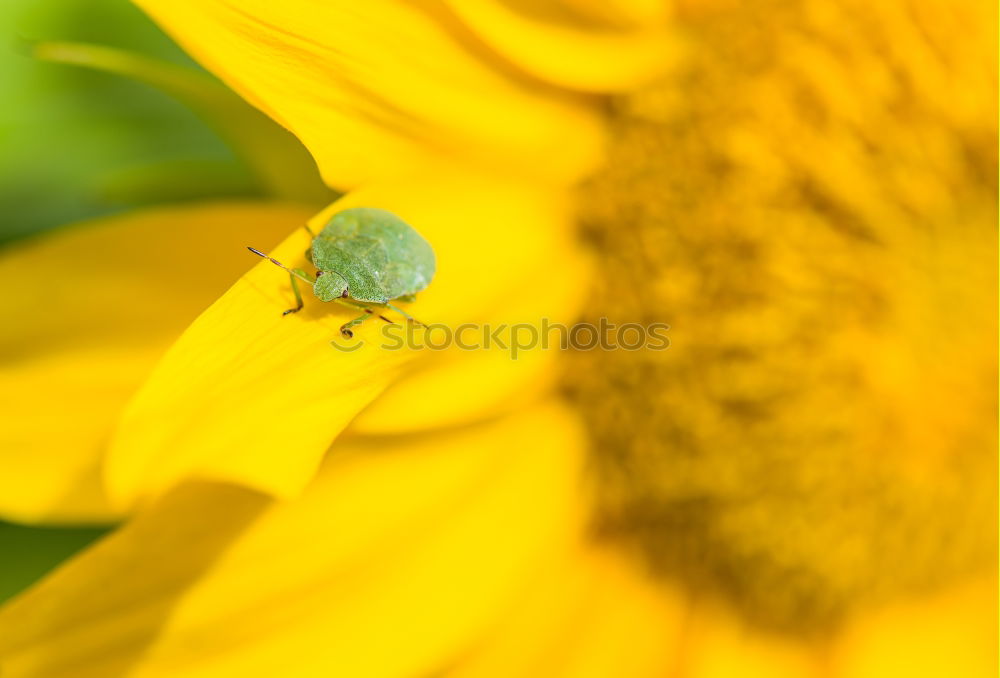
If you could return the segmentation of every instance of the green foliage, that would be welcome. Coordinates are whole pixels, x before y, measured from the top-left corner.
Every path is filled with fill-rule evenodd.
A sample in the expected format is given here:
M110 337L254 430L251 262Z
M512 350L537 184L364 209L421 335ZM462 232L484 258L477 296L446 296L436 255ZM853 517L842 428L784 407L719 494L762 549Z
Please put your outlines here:
M144 205L184 200L257 196L324 204L331 195L320 183L312 161L294 138L234 95L198 67L147 18L126 0L5 0L0 5L0 75L5 106L0 109L0 243L90 217L109 214Z
M39 579L65 559L86 546L105 533L107 529L94 527L88 528L51 527L40 528L15 525L0 521L0 602L9 598Z

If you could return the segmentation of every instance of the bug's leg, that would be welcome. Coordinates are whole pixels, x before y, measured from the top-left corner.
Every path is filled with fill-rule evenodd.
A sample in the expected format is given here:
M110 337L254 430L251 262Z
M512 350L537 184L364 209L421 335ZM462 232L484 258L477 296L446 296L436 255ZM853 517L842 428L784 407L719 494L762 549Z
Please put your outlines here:
M283 316L297 312L303 308L304 304L298 284L296 273L290 271L289 273L292 288L296 302L296 306L297 307L285 310L282 314Z
M416 324L421 326L426 327L426 325L409 314L401 309L390 304L386 302L385 306L390 309L398 313L410 321Z
M393 321L383 315L375 313L373 309L366 304L345 298L340 298L333 300L336 302L353 309L362 310L367 314L371 315L375 315L387 323L393 324Z
M372 312L366 308L367 312L345 324L340 327L340 331L342 335L348 338L352 338L354 334L350 328L354 326L359 325L367 319Z
M395 300L407 303L412 303L416 301L416 294L410 294L408 295L402 295Z

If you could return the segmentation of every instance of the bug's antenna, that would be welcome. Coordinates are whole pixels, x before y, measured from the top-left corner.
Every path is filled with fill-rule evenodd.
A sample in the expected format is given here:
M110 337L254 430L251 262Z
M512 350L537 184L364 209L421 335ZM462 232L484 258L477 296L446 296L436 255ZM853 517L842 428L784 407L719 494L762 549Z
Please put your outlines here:
M283 269L290 272L290 270L279 261L260 251L252 247L247 246L247 249L257 255L263 258L267 259L274 264Z
M311 229L308 224L303 224L303 227L312 238L315 239L315 234Z
M294 276L311 284L314 282L307 277L306 277L296 270L290 269L274 258L252 247L247 246L247 249L257 255L268 260L272 263L288 272Z

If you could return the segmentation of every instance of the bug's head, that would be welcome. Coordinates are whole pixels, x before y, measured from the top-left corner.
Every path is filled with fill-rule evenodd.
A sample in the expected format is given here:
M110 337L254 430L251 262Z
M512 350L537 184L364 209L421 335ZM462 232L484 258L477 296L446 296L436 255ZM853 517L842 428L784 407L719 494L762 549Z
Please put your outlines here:
M348 285L347 280L337 273L332 271L322 271L317 276L314 286L314 293L316 297L325 302L348 296Z

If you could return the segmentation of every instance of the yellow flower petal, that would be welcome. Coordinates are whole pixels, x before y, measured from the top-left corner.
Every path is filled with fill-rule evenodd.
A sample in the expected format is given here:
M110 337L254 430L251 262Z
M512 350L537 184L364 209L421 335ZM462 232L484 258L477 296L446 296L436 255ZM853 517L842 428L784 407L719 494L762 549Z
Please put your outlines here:
M683 643L679 650L676 660L686 678L729 678L734 675L743 678L826 678L822 664L815 647L796 638L769 633L739 618L732 610L706 597L694 601L683 632Z
M834 675L844 678L938 678L942 676L961 676L965 678L994 678L998 673L998 628L997 583L995 577L986 577L925 598L916 598L867 616L853 625L837 645L834 657Z
M608 24L612 26L633 27L664 21L668 18L674 4L671 0L554 0L553 4L557 6L563 5L583 20L589 20Z
M72 675L83 678L113 675L209 677L268 675L311 676L372 676L429 675L463 658L526 579L576 544L582 519L579 486L583 440L575 419L557 406L547 406L513 417L443 435L404 438L335 446L322 473L299 500L280 503L235 487L191 484L178 489L0 611L0 648L5 678Z
M509 678L543 676L558 676L562 678L604 678L610 676L626 678L657 678L670 675L677 655L684 607L680 599L670 597L635 571L625 559L585 546L545 563L536 573L536 577L516 596L509 612L504 615L479 648L453 671L445 674L451 678Z
M623 26L594 21L594 17L561 11L554 7L540 8L534 3L518 6L504 0L449 0L449 6L483 41L527 73L564 87L593 92L613 92L630 90L663 74L676 58L677 47L676 38L668 32L668 24L664 16L654 8L652 20L647 24ZM620 17L613 13L605 20Z
M383 349L378 321L368 321L355 334L365 344L353 353L336 349L329 342L343 343L338 328L358 313L309 298L303 311L283 318L280 312L293 304L287 275L264 260L205 313L180 338L127 409L113 441L106 471L111 495L125 504L148 494L157 494L186 476L229 480L282 496L293 496L308 482L328 446L353 417L401 374L402 367L428 356L428 352ZM537 286L529 318L560 310L540 283L570 228L563 196L468 173L450 174L446 168L434 168L423 175L370 186L345 197L314 220L314 229L320 227L330 213L351 206L378 206L394 211L416 227L432 243L438 258L438 275L411 310L421 321L452 324L486 321L506 305L513 290L521 294L529 283ZM309 236L300 229L272 253L288 265L308 267L303 256ZM493 398L488 388L475 393L450 394L449 401ZM406 402L382 411L381 417L406 416Z
M417 169L428 155L454 157L548 180L574 178L596 161L600 138L593 102L515 75L495 64L495 57L465 38L451 16L432 4L380 0L323 2L254 0L236 3L219 0L139 0L138 4L148 11L188 52L240 94L297 135L315 157L326 182L340 189L351 189L370 179Z
M0 258L0 285L5 291L0 312L7 319L0 329L3 363L0 373L0 408L5 416L0 432L0 515L7 519L26 521L90 522L107 520L115 515L102 493L97 465L119 412L171 342L230 282L251 265L241 244L249 237L267 246L308 215L303 209L254 203L232 203L152 210L75 226L7 249Z

